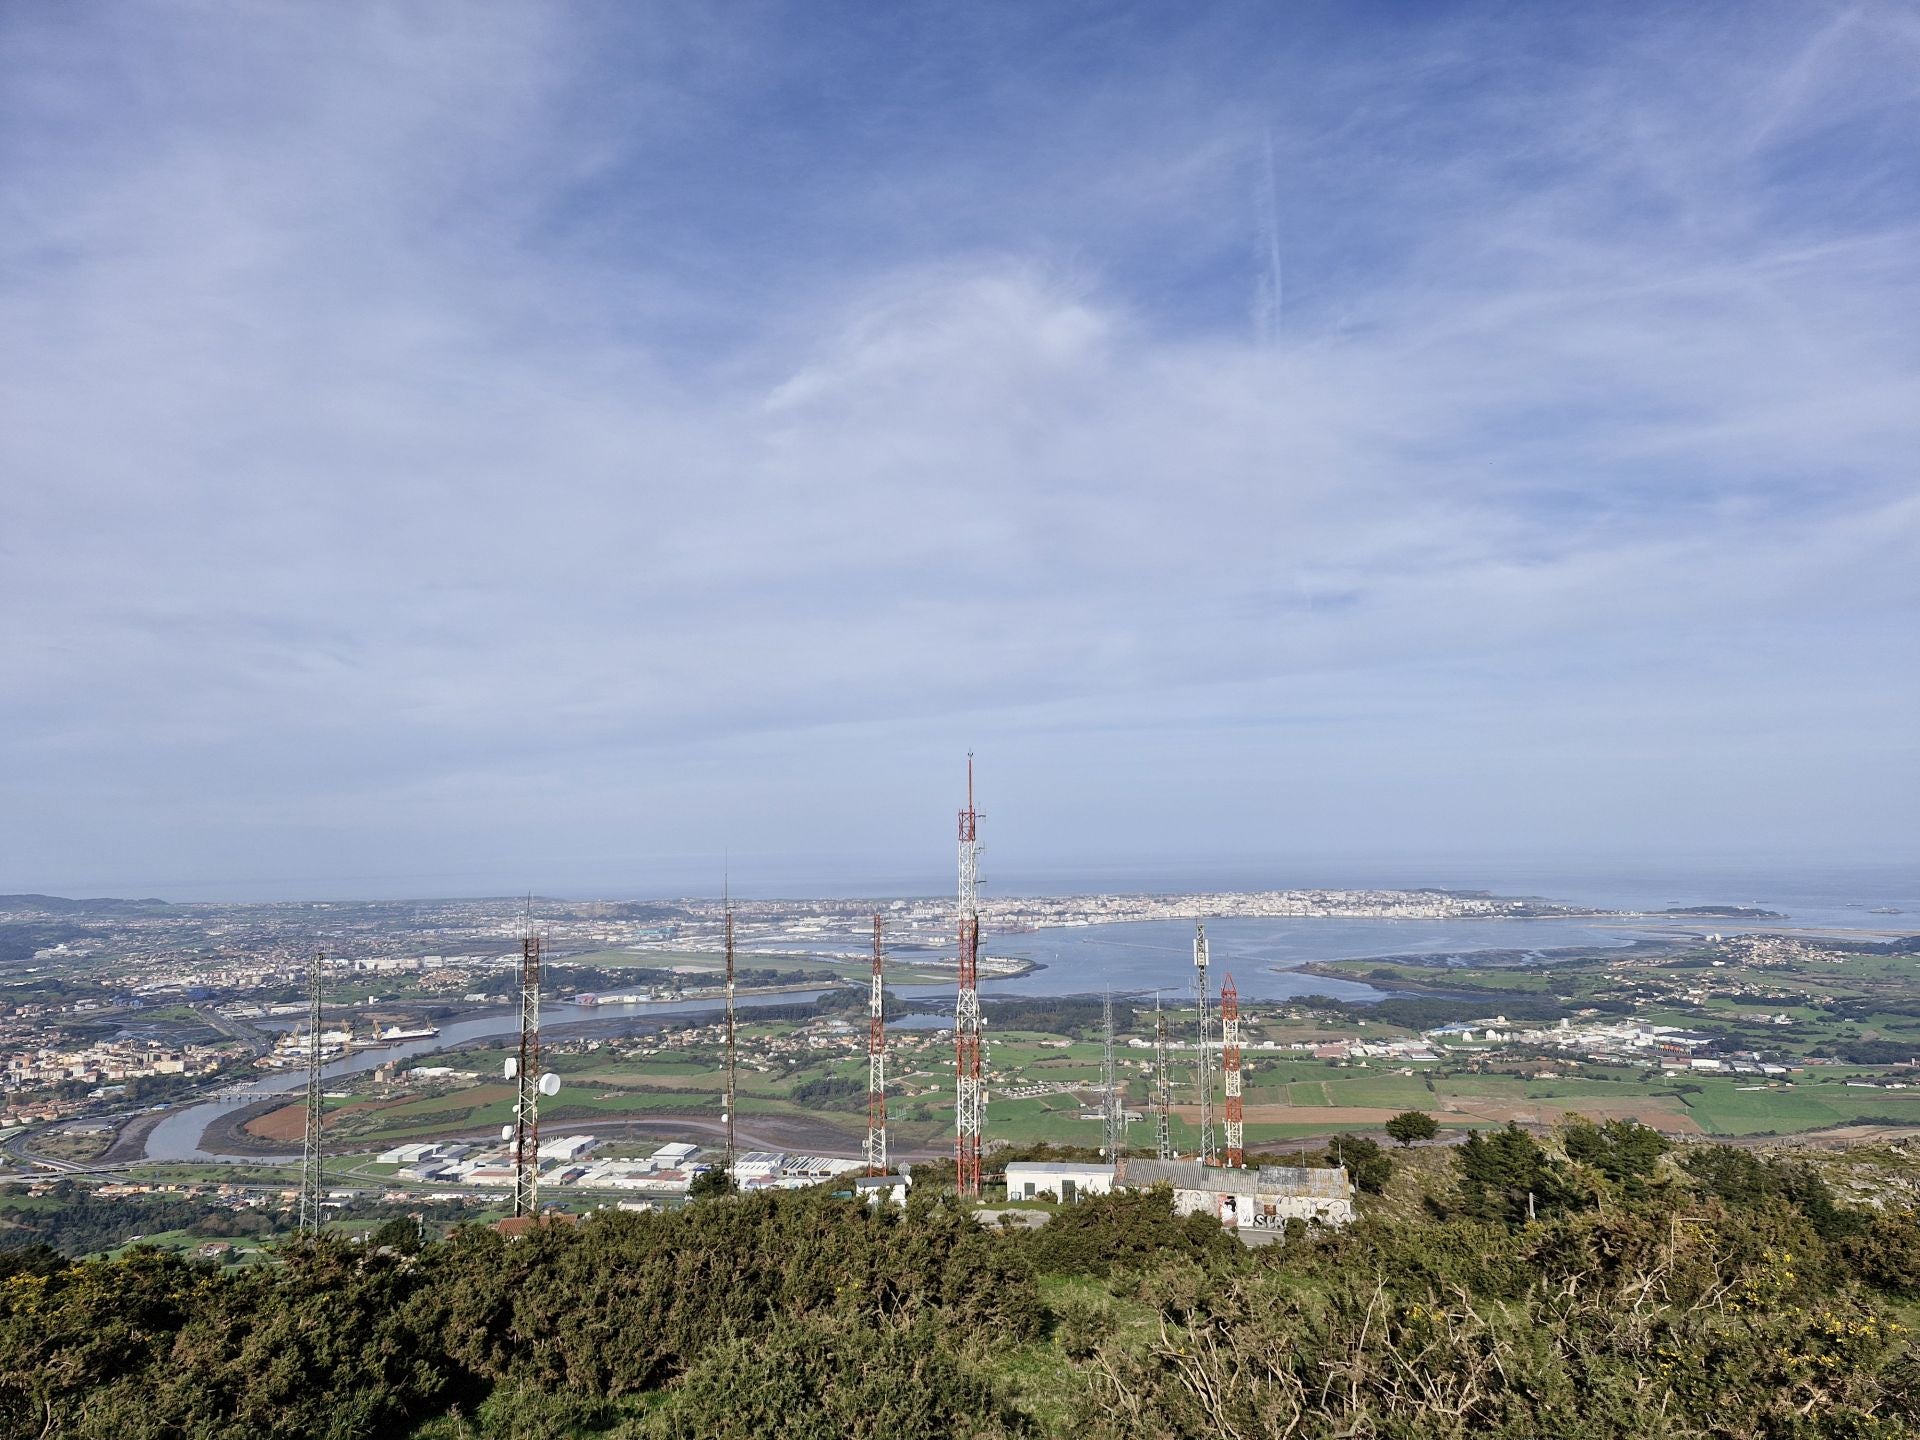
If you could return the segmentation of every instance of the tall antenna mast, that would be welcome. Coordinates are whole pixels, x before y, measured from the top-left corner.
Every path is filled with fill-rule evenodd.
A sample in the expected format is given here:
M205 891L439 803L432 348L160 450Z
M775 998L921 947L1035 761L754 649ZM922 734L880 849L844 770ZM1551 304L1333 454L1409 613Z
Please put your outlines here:
M723 1113L725 1132L725 1172L731 1185L736 1155L735 1134L736 1090L736 1015L735 940L734 917L730 904L730 875L723 881L725 972L725 1090Z
M1237 1168L1244 1164L1240 1018L1237 989L1229 972L1225 977L1221 994L1222 1043L1225 1101L1225 1137L1226 1165Z
M1104 1153L1109 1164L1117 1160L1124 1148L1124 1114L1116 1068L1114 1048L1114 1023L1111 990L1103 994L1103 1052L1102 1071L1103 1093Z
M978 1199L981 1186L980 1175L984 1105L981 1016L977 984L979 925L977 897L978 869L977 817L973 796L973 756L969 752L967 806L959 813L958 967L955 1021L956 1074L956 1188L961 1198Z
M1197 922L1194 950L1195 981L1199 1006L1199 1055L1197 1071L1197 1086L1199 1094L1199 1159L1202 1164L1214 1164L1216 1159L1212 1113L1213 1067L1211 1005L1208 978L1208 942L1203 922Z
M530 896L520 972L520 1035L517 1059L507 1062L517 1085L512 1131L514 1171L513 1216L537 1216L538 1148L538 1101L545 1078L539 1074L539 1015L542 962L542 941L532 930Z
M308 970L308 1018L307 1075L301 1180L298 1207L298 1227L302 1233L317 1233L322 1223L322 1131L323 1109L321 1039L323 1008L324 953L316 949L310 960Z
M1155 1004L1156 1038L1156 1137L1158 1158L1163 1161L1175 1159L1171 1133L1172 1089L1168 1029L1164 1013L1161 1009L1159 996L1156 991Z
M886 1046L884 1012L883 963L883 917L877 913L872 916L873 937L871 983L869 1007L869 1104L865 1154L869 1174L877 1176L888 1174L886 1110Z

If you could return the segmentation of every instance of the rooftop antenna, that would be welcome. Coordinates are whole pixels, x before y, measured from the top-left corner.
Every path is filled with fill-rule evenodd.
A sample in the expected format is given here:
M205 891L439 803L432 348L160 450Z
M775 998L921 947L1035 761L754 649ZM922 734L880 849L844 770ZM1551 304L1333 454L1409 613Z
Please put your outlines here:
M298 1228L304 1234L317 1234L322 1222L322 1130L323 1110L321 1037L323 1006L324 952L315 950L308 965L308 1022L307 1069L301 1181L298 1204Z
M977 816L973 796L973 755L969 751L967 806L959 813L958 966L955 1023L956 1078L956 1190L962 1199L979 1198L984 1102L981 1017L977 983L979 924L977 897L978 869Z
M1212 1113L1213 1068L1211 1006L1208 982L1208 943L1203 920L1196 923L1194 946L1195 982L1199 1005L1199 1054L1197 1070L1197 1086L1199 1094L1199 1161L1209 1166L1216 1162Z
M1156 1045L1156 1138L1158 1158L1163 1161L1175 1159L1171 1133L1172 1088L1168 1028L1157 991L1155 1001Z
M865 1155L869 1174L877 1176L888 1174L886 1107L886 1050L883 975L883 917L877 912L872 916L872 963L869 1008L869 1105Z

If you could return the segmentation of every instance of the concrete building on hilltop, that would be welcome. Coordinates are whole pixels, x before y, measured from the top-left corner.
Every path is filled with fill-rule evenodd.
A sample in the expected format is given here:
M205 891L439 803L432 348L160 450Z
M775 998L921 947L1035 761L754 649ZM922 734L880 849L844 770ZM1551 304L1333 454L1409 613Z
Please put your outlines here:
M1125 1157L1115 1165L1062 1162L1010 1162L1006 1167L1008 1199L1051 1199L1065 1203L1122 1189L1139 1190L1168 1185L1177 1214L1209 1213L1227 1228L1280 1229L1290 1218L1341 1226L1354 1220L1353 1189L1345 1168L1263 1166L1256 1170L1210 1167L1191 1160L1164 1161Z
M1163 1183L1172 1189L1176 1214L1211 1213L1224 1227L1281 1228L1293 1218L1341 1226L1354 1220L1352 1184L1344 1168L1262 1166L1256 1170L1207 1167L1196 1161L1164 1161L1123 1157L1116 1168L1116 1184L1128 1189L1146 1189Z
M1011 1200L1050 1199L1066 1204L1088 1196L1108 1194L1114 1186L1115 1169L1114 1165L1057 1161L1009 1162L1006 1166L1007 1197Z

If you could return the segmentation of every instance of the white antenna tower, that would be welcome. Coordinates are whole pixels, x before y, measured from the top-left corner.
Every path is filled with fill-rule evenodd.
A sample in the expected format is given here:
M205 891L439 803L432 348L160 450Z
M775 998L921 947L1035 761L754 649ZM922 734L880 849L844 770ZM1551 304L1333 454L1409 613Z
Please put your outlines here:
M888 1156L886 1110L886 1050L883 971L884 961L882 916L877 913L872 917L873 941L869 1018L869 1108L865 1155L869 1174L877 1176L888 1174Z
M1157 991L1155 1001L1156 1043L1156 1141L1158 1158L1163 1161L1175 1159L1171 1134L1172 1086L1168 1029Z
M1103 1093L1104 1153L1109 1164L1118 1159L1125 1146L1125 1118L1115 1060L1114 1043L1114 1023L1112 997L1109 989L1103 996L1103 1028L1104 1036L1102 1073Z
M1216 1162L1212 1113L1213 1064L1211 1005L1208 978L1208 943L1203 921L1197 923L1194 944L1194 961L1199 1007L1199 1056L1197 1072L1199 1099L1199 1158L1202 1164L1210 1165Z
M977 813L973 803L972 754L968 758L968 805L959 815L958 852L958 968L955 1025L956 1077L956 1190L961 1199L979 1199L981 1191L981 1163L985 1110L983 1030L977 975L979 930Z
M735 1130L736 1098L736 978L734 917L730 897L730 872L723 881L725 937L725 1089L723 1119L725 1130L725 1165L728 1184L732 1184L736 1155Z

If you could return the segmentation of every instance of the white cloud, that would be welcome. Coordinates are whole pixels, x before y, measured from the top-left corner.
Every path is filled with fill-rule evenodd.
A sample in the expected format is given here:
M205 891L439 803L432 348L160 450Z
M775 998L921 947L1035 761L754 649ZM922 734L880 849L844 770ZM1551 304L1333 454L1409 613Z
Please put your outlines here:
M1916 699L1910 667L1888 666L1917 610L1912 190L1857 222L1779 221L1797 183L1768 169L1782 148L1916 95L1885 54L1910 41L1884 16L1818 37L1764 34L1711 67L1634 69L1651 35L1564 62L1564 84L1492 76L1476 99L1451 92L1498 34L1409 37L1397 66L1279 61L1212 101L1190 47L1184 84L1001 94L1011 114L1054 117L1070 144L944 141L936 114L876 148L873 172L755 178L791 201L787 236L729 229L745 149L702 145L779 89L779 68L713 31L580 33L566 12L440 11L434 24L293 8L267 27L14 24L33 72L10 117L44 149L8 151L0 390L5 396L0 734L19 757L0 865L22 881L330 873L343 838L393 862L426 846L518 864L563 833L574 850L651 853L790 843L788 770L820 746L841 777L905 775L970 733L999 738L1049 814L1070 815L1106 783L1045 754L1110 755L1113 715L1167 835L1236 835L1287 780L1289 746L1313 758L1315 816L1365 845L1339 783L1375 796L1374 834L1400 823L1373 780L1438 746L1481 835L1513 822L1574 843L1585 804L1616 809L1636 750L1606 740L1673 714L1659 774L1725 804L1757 754L1812 775L1917 774L1886 720ZM1275 117L1295 299L1274 346L1245 325L1257 217L1244 188L1249 115ZM843 795L824 825L847 850L903 844L944 775L897 800ZM1544 817L1505 766L1518 753L1565 772L1572 802ZM1854 692L1825 720L1794 698L1813 678ZM1687 822L1699 837L1742 830L1738 803ZM1713 687L1675 698L1689 664L1712 670ZM635 70L615 76L597 41L623 46Z

